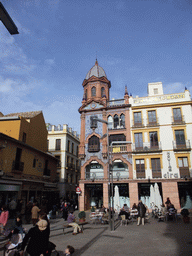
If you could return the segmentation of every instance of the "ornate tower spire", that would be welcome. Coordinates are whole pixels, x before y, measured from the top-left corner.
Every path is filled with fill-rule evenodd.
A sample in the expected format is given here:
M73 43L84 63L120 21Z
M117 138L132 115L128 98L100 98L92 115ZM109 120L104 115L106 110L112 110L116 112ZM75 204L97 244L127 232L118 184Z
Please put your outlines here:
M125 89L125 95L130 95L128 93L127 86L126 84Z

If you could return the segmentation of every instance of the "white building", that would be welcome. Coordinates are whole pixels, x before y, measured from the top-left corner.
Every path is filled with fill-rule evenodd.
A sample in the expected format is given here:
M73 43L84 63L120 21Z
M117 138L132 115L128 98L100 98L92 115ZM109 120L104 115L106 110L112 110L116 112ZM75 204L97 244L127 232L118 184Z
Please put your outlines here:
M192 171L191 167L192 153L191 149L192 137L192 103L189 91L185 87L185 91L181 93L165 94L163 92L163 87L161 82L156 83L148 83L148 97L130 97L131 110L130 115L130 119L132 120L131 127L133 158L133 180L135 180L135 187L138 191L139 198L143 199L149 195L150 185L156 182L158 183L163 200L165 203L167 197L170 197L171 201L177 209L185 205L190 196L192 200Z
M47 124L48 136L48 151L54 155L58 159L58 163L57 172L58 177L57 179L60 192L60 196L69 199L76 199L76 194L75 189L78 184L80 177L80 161L78 157L79 145L80 141L79 140L79 135L65 124L64 126L58 125L58 126Z

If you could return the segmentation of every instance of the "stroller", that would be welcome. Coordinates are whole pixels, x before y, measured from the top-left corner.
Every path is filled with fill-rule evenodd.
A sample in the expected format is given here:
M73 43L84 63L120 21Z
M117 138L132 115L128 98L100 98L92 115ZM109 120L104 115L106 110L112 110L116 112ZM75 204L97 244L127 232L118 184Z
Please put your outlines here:
M13 235L9 241L9 243L7 243L4 247L4 256L18 256L20 255L19 250L20 252L22 242L25 235L25 233L19 233L17 234L13 234Z
M24 235L22 238L21 234L17 234L19 235L19 240L17 244L12 243L8 245L7 244L4 248L4 256L20 256L21 247L22 241L24 237ZM59 256L59 254L56 249L56 245L53 243L49 241L48 248L45 254L47 256ZM28 254L25 250L24 252L24 256L28 256Z

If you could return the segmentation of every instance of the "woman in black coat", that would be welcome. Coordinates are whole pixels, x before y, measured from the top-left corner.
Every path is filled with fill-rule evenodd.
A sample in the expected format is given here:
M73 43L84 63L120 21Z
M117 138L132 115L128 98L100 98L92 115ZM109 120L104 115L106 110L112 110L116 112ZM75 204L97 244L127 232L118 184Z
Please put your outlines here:
M142 219L142 225L144 225L144 219L146 211L146 207L145 206L140 199L138 206L138 221L137 225L140 225L140 219Z
M23 255L23 251L26 245L27 245L27 249L26 250L30 255L31 256L36 256L45 255L45 254L48 249L49 238L50 230L49 226L47 221L43 219L40 219L38 223L37 223L35 227L31 228L24 238L23 242L21 246L21 255ZM27 244L28 242L28 246Z

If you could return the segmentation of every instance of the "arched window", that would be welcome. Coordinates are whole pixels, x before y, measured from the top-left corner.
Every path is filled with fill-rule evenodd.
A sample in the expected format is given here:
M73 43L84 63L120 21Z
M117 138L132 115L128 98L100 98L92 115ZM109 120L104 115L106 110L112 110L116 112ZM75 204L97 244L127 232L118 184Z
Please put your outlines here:
M101 96L102 98L105 94L105 88L103 86L101 89Z
M108 116L108 127L109 129L113 129L113 120L112 116Z
M92 87L91 89L91 93L92 97L96 96L96 87Z
M100 142L98 137L94 135L89 139L88 144L88 151L91 152L99 152L100 150Z
M85 91L85 100L87 100L87 88Z
M120 125L121 129L123 126L125 129L125 116L126 115L122 114L120 116Z
M119 126L119 119L118 115L115 115L114 118L114 128L118 128L116 127Z

